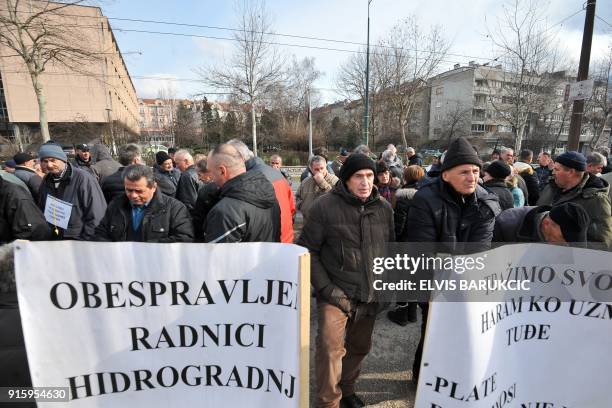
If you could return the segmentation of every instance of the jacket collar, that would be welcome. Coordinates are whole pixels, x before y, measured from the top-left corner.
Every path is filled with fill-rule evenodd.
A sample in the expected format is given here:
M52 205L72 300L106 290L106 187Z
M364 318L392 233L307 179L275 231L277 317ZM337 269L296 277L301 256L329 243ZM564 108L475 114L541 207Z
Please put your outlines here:
M353 206L358 207L368 207L377 202L380 201L380 195L378 189L374 184L372 192L370 196L365 202L361 200L350 192L343 181L339 181L335 186L332 191L332 193L339 195L344 201Z
M535 207L528 212L523 219L518 229L517 236L518 240L538 241L542 240L540 229L540 225L544 217L550 210L551 206L538 206L540 207Z

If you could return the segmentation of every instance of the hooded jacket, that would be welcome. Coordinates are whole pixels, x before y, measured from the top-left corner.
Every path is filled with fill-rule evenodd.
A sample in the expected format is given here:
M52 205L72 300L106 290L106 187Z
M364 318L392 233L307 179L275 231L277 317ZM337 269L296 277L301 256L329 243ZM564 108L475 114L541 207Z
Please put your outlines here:
M144 212L144 216L141 224L139 242L156 242L160 243L193 242L193 227L186 207L176 199L163 195L158 188ZM129 228L132 228L132 207L126 195L124 194L115 199L110 203L102 220L95 230L95 240L116 242L131 241Z
M469 247L470 250L485 250L489 248L492 238L495 218L501 211L498 198L495 194L489 192L478 184L474 193L468 196L464 197L457 193L449 184L439 178L434 182L422 186L417 192L412 200L404 233L400 240L404 242L432 242L444 243L443 247L446 252L453 253L463 252L461 243L476 243L474 247Z
M296 211L294 197L291 187L287 181L279 171L267 165L258 157L253 157L245 163L247 172L254 171L259 172L265 176L267 180L271 183L274 189L276 198L280 209L281 223L281 242L286 243L293 243L294 238L293 225L293 218ZM329 172L329 164L328 169Z
M59 228L60 236L55 238L82 240L88 240L93 237L95 228L103 217L106 209L106 202L100 186L94 178L84 171L74 167L71 163L66 163L67 168L58 188L56 188L52 177L48 173L44 178L40 190L39 208L44 212L48 194L72 204L72 209L67 229L63 230Z
M370 267L379 248L386 243L395 241L392 209L390 204L380 196L375 186L371 195L365 203L349 192L343 182L338 182L331 192L318 198L313 205L297 243L307 248L311 255L311 282L318 295L329 285L338 286L348 298L355 301L371 303L377 301L373 285L374 275Z
M105 178L115 173L121 166L118 162L113 159L107 146L101 143L94 145L91 162L95 163L92 166L94 170L98 175L99 181L101 185L104 182Z
M549 183L541 193L538 202L538 206L545 205L553 206L565 202L572 202L581 205L591 218L591 222L587 231L587 241L604 242L609 249L612 245L612 227L611 204L608 194L610 186L606 181L598 177L585 172L583 178L578 185L571 189L564 192L553 182Z
M248 171L231 179L224 184L219 194L220 200L209 212L206 220L205 241L213 243L254 242L280 242L281 220L279 207L272 184L259 172Z

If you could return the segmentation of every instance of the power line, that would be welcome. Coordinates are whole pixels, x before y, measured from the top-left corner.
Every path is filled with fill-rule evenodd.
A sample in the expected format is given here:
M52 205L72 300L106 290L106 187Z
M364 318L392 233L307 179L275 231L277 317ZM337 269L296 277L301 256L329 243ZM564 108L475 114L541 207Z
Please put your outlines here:
M611 27L612 27L612 24L611 24L604 19L599 16L600 15L595 15L597 19L598 19L607 25Z
M236 32L247 32L257 34L262 34L280 37L294 38L328 42L365 46L365 43L341 40L328 38L297 35L250 30L243 30L235 28L218 26L214 26L158 20L150 20L127 18L104 16L85 16L72 14L58 13L51 13L54 15L73 17L103 19L151 24L157 24L199 28L213 29ZM120 32L130 32L151 34L212 39L231 41L240 41L239 39L198 34L166 32L146 30L140 30L117 27L113 29ZM263 41L264 44L331 51L355 53L365 54L365 51L343 49L302 44L285 43L269 41ZM476 56L454 53L448 53L407 48L390 46L379 44L375 44L370 47L379 48L384 48L402 51L413 51L428 54L436 54L466 58L472 58L480 60L487 59L480 56ZM554 24L544 31L547 31L569 19L583 11L583 8ZM75 24L73 25L63 25L63 26L99 28L94 26L79 25ZM372 53L375 55L390 56L390 54ZM456 61L444 60L440 62L456 63ZM26 11L17 11L21 13L29 13ZM498 58L494 58L490 61L496 61ZM5 9L0 11L9 11Z

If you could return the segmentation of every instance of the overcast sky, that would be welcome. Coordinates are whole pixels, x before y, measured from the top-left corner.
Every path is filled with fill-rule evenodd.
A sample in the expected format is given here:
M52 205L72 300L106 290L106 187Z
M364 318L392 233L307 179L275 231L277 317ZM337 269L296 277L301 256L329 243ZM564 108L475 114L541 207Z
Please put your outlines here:
M173 87L178 97L188 98L207 89L202 84L189 80L197 78L193 68L220 63L232 53L233 41L185 36L124 32L119 29L168 32L221 37L231 37L231 32L223 30L135 22L110 19L111 25L136 86L139 97L156 97L160 88ZM503 0L373 0L370 7L371 31L371 44L386 33L399 19L414 14L424 27L440 24L452 45L450 53L442 64L442 70L451 69L454 63L467 64L468 61L487 62L498 54L487 37L488 29L496 26L504 4ZM267 0L267 6L272 15L275 33L366 43L367 0L311 0L307 2L291 0ZM222 27L236 27L233 2L229 0L183 0L172 2L165 0L112 0L102 5L105 16L118 18L162 21ZM325 74L315 85L322 90L322 102L331 102L342 98L334 89L338 67L360 46L354 45L285 37L278 37L277 42L340 49L349 51L334 51L288 46L281 47L285 56L314 57L317 68ZM569 58L578 65L585 14L582 8L585 0L537 0L544 8L548 25L553 27ZM605 54L612 42L612 2L600 0L597 4L594 36L591 61ZM161 79L137 79L141 76ZM565 19L564 24L554 25Z

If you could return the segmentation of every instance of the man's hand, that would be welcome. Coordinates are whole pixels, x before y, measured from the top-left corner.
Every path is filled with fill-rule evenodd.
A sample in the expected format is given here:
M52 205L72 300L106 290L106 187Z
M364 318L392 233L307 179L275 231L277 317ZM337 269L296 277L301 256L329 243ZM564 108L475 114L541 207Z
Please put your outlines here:
M325 175L322 173L324 172L319 172L312 176L313 177L316 183L319 185L324 181Z
M324 288L319 291L319 295L321 299L337 307L342 310L345 314L350 315L353 309L352 301L349 299L341 288L333 284L330 284Z

